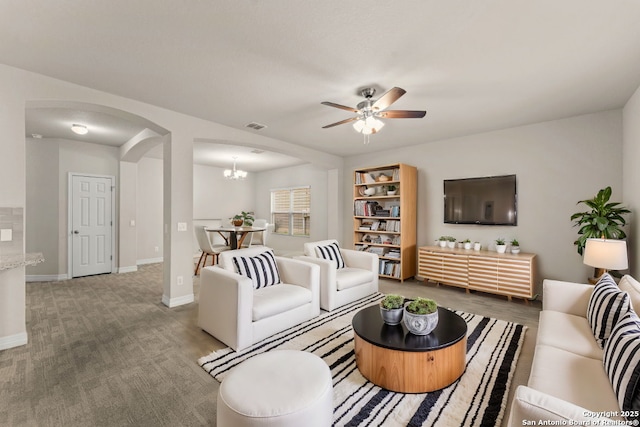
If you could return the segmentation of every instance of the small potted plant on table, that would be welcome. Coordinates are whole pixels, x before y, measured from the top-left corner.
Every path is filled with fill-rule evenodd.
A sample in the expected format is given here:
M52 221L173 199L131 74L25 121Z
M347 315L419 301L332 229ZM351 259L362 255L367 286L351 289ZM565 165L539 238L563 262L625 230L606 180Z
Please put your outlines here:
M253 215L249 212L242 211L241 213L236 215L231 219L234 226L241 226L243 225L248 226L252 226L254 219Z
M496 247L496 251L499 253L505 253L506 251L506 246L505 239L503 238L497 238L495 241Z
M386 324L391 325L397 325L402 322L404 307L404 297L400 295L394 294L387 294L380 303L380 312L383 320Z
M426 335L432 332L438 324L438 307L436 302L432 299L419 297L405 304L403 321L405 325L410 332L416 335Z
M510 250L512 254L517 254L520 252L520 248L519 241L515 238L513 238L510 242L510 246L511 246Z

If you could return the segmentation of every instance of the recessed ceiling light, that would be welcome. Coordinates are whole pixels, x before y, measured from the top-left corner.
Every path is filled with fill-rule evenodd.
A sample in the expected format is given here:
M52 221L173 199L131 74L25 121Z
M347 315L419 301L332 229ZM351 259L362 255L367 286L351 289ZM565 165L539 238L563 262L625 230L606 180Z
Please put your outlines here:
M88 133L88 130L86 126L79 124L74 124L71 126L71 130L75 133L80 135L84 135Z

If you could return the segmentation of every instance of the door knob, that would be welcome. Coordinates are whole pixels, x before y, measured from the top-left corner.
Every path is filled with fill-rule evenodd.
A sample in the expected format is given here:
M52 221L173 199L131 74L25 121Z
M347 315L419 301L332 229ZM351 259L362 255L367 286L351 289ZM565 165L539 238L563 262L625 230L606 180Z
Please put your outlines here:
M75 234L79 234L79 231L78 230L74 230L73 233Z

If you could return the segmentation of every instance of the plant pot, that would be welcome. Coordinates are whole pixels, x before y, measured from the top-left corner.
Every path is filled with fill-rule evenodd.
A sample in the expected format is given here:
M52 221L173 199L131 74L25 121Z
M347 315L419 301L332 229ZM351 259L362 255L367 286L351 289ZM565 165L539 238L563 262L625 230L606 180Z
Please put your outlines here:
M427 335L435 329L438 323L438 311L428 314L420 315L422 314L415 314L407 311L405 306L403 320L406 327L412 334L419 335Z
M453 242L449 241L448 243L447 241L447 247L452 249L455 248L455 242Z
M465 242L464 245L464 249L469 250L471 249L472 245L470 242Z
M404 308L390 309L386 309L380 306L380 310L381 316L385 324L393 326L402 323Z
M520 247L518 246L512 246L511 249L511 253L514 254L518 254L520 251Z
M496 245L496 251L499 253L505 253L506 251L506 245Z
M391 191L387 191L387 195L392 196L392 195L396 195L397 190L393 190Z
M481 243L477 242L475 242L473 246L473 249L477 251L480 251L482 246Z
M441 240L440 242L439 240L439 246L443 248L447 246L447 241L445 241Z
M239 219L234 219L232 222L233 225L237 227L242 226L244 221L245 220Z

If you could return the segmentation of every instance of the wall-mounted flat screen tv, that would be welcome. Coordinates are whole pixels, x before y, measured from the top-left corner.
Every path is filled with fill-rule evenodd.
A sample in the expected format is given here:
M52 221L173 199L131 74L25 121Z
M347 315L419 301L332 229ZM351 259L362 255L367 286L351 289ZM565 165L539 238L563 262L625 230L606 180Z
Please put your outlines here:
M507 225L517 226L517 198L516 175L506 175L502 176L482 177L473 178L444 180L444 222L455 224Z

